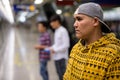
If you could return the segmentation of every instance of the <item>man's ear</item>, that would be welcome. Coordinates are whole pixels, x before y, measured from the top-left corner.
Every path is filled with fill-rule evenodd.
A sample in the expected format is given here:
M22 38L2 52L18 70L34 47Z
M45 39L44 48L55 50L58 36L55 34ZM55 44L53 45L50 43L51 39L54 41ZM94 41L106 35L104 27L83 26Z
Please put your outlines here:
M94 17L94 26L98 26L100 23L98 18L96 17Z

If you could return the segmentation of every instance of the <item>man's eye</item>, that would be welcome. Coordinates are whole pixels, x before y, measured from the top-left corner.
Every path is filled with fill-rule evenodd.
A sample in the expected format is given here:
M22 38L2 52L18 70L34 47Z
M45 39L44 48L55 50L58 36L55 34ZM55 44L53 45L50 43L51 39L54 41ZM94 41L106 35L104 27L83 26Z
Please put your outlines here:
M76 20L78 21L83 20L79 17L77 17Z

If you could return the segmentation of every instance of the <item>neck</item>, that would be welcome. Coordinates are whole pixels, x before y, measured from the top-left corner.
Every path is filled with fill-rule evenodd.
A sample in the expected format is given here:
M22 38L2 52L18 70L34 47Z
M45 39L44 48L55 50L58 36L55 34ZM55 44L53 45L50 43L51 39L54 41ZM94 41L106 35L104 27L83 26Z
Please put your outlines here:
M40 33L45 33L47 31L45 30L42 32Z
M62 25L57 25L56 29L57 29Z
M103 35L101 34L103 33L99 31L99 32L92 33L92 35L89 35L89 37L85 39L85 46L86 46L96 41L102 37Z

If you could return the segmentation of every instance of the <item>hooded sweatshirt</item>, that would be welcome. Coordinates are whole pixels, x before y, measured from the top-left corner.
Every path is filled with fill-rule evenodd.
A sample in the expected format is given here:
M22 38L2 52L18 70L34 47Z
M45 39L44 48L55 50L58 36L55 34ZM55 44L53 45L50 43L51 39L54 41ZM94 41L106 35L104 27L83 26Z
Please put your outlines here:
M81 40L74 46L71 52L67 67L66 72L65 72L63 80L120 80L120 41L117 39L116 39L114 34L113 33L109 33L107 34L98 40L94 42L87 46L82 45Z

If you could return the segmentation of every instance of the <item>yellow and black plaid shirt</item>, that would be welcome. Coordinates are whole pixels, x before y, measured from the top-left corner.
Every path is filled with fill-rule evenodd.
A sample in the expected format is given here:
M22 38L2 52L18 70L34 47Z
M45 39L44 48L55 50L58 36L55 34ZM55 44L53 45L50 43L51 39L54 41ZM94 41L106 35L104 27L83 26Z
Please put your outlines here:
M86 47L81 44L81 41L78 42L73 48L71 52L67 67L67 69L64 75L63 80L120 80L120 41L116 39L114 34L112 33L110 33L106 35L97 41L87 46Z

